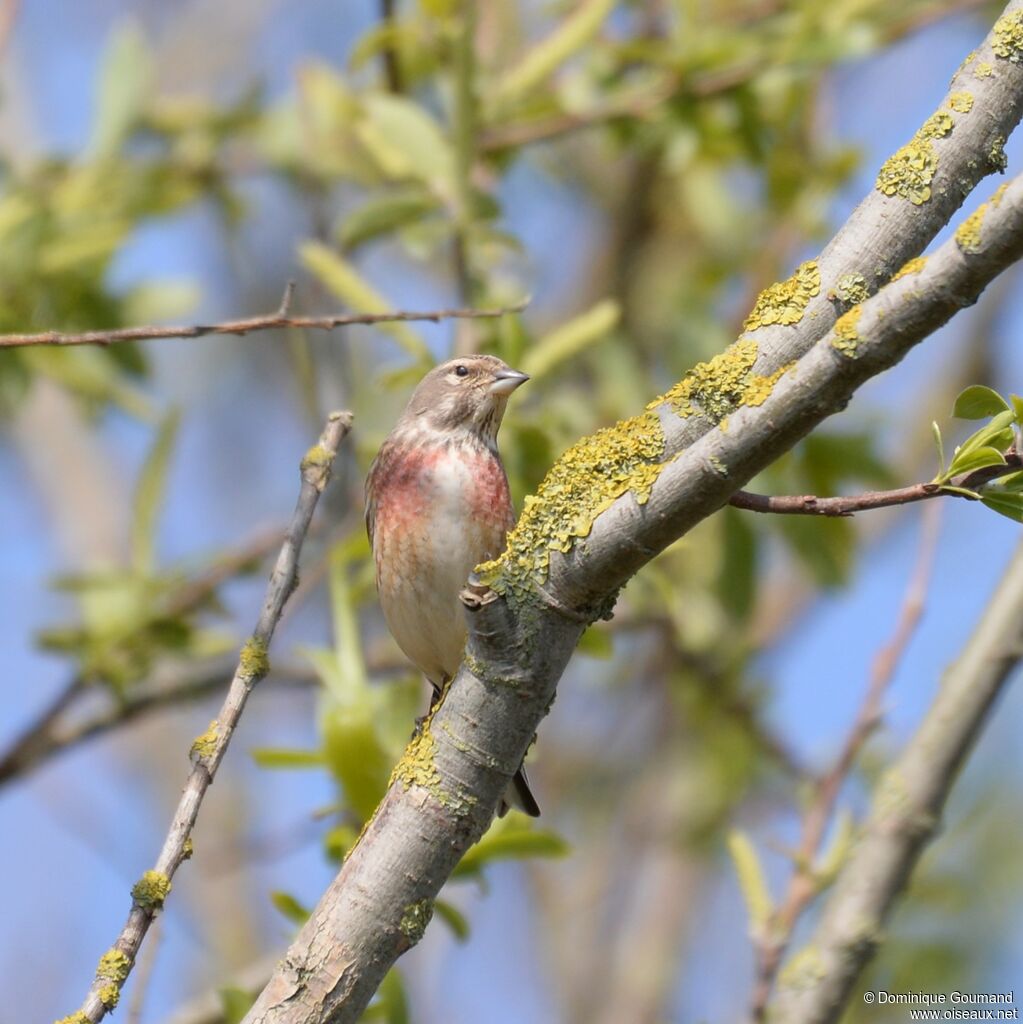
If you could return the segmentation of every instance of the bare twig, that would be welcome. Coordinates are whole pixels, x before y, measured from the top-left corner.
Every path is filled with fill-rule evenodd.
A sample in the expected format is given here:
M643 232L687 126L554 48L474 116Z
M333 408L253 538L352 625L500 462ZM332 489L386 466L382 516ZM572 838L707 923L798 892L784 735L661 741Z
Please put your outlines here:
M337 450L351 426L351 413L333 413L319 441L302 461L302 484L296 508L267 588L264 604L251 639L244 646L227 695L218 717L206 732L194 742L191 753L193 766L154 869L146 872L132 890L133 905L126 922L113 947L102 958L95 979L80 1010L81 1020L97 1024L116 1003L121 986L129 973L156 912L162 907L176 870L189 854L188 842L202 802L223 757L254 684L269 672L267 650L286 602L296 584L299 553L317 503L324 488Z
M776 976L798 920L820 890L820 881L816 874L815 863L841 789L865 744L881 721L883 698L901 659L921 619L937 548L941 506L933 505L925 510L917 562L904 597L896 627L890 640L877 654L872 665L871 676L856 717L834 762L817 782L813 796L803 820L800 839L794 858L794 869L783 900L756 941L756 979L751 1007L753 1021L763 1021Z
M822 498L812 495L786 496L768 496L740 490L729 499L729 504L739 509L764 513L791 515L809 515L831 517L851 517L857 512L909 504L942 496L949 496L977 500L956 490L950 490L938 483L926 482L886 491L868 491L858 495ZM951 486L965 490L974 490L1023 463L1019 454L1012 450L1005 453L1005 465L990 467L960 476L949 482Z
M826 903L821 920L803 951L794 954L808 966L805 970L782 973L778 993L768 1009L768 1018L792 1024L832 1024L840 1017L857 978L873 956L895 902L908 883L918 859L939 828L942 810L962 765L977 742L990 711L1018 667L1023 651L1023 548L1019 546L959 658L944 674L942 685L921 726L877 786L867 822Z
M74 333L65 333L54 331L0 335L0 349L33 346L68 346L89 345L106 346L121 342L175 338L192 338L210 335L244 335L252 332L284 328L331 330L337 327L395 322L425 321L434 322L450 319L494 318L523 310L529 299L515 305L494 309L451 308L428 311L397 311L378 313L319 316L290 316L288 310L294 286L289 282L280 308L271 314L204 325L170 326L142 326Z
M45 749L54 725L67 708L78 699L79 695L85 691L87 684L80 676L76 676L64 687L44 710L18 737L0 757L0 785L23 771L45 754Z

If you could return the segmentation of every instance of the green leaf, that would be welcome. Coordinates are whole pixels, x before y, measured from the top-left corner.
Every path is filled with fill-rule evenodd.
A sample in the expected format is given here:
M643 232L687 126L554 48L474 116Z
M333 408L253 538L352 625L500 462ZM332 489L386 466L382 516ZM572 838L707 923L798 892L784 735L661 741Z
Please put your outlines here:
M360 313L386 313L394 309L355 268L353 264L320 242L309 241L299 245L299 255L304 265L340 300ZM424 367L432 365L432 357L428 347L419 334L402 322L378 324L379 329L392 337Z
M330 859L338 863L342 861L354 845L358 837L357 831L349 825L339 825L329 830L324 838L323 843L326 854Z
M986 493L981 496L982 502L994 511L1019 523L1023 523L1023 494L1009 492L1005 493Z
M464 942L468 939L470 932L469 923L463 914L452 904L439 898L435 900L434 907L435 914L448 925L459 942Z
M936 479L944 478L945 474L945 456L942 436L940 428L936 421L932 421L932 433L935 443L939 465L939 470Z
M773 912L773 904L760 861L753 844L746 834L738 830L731 830L727 840L729 851L733 860L749 918L751 934L756 935L763 934Z
M92 157L101 158L112 156L137 122L148 100L154 76L153 59L145 39L137 26L129 22L113 33L103 58L98 87L97 104L89 150Z
M418 187L412 187L374 197L347 217L338 231L338 241L344 249L351 249L365 242L419 220L439 207L437 200Z
M1008 403L996 392L991 388L981 385L971 385L962 391L955 400L952 412L953 416L960 419L976 420L995 415L1009 409Z
M222 1011L222 1024L240 1024L255 1002L255 993L251 993L233 986L228 986L220 989L218 993Z
M592 626L585 630L577 646L577 651L590 657L601 659L608 659L612 657L614 648L612 636L607 629Z
M1012 394L1010 400L1012 406L1015 422L1023 426L1023 397L1018 395Z
M361 698L341 706L330 706L323 713L321 723L325 756L331 771L343 787L347 804L361 821L368 820L385 792L393 761L392 752L384 746L377 728L377 705L374 692L368 691ZM406 727L411 730L411 720Z
M311 911L303 905L291 894L281 891L275 891L270 894L270 899L275 908L293 923L300 926L305 924L310 915Z
M985 485L985 491L988 487L1012 492L1023 491L1023 470L1018 470L1014 472L1007 474L996 479Z
M263 747L251 750L251 755L254 761L259 767L274 769L305 769L322 767L325 763L325 759L322 753L318 751L296 749Z
M132 564L138 572L148 574L155 569L155 545L156 525L166 491L167 475L180 420L179 412L173 409L161 422L152 447L143 466L134 494L134 514L132 530Z
M573 318L539 339L527 353L521 365L521 370L535 379L541 378L561 363L578 354L586 348L605 337L618 323L621 311L618 302L605 298L585 312Z
M493 101L497 107L518 100L544 83L557 68L584 47L599 31L603 23L615 6L615 0L583 0L569 16L565 18L555 30L526 53L522 60L503 75L498 83Z
M465 854L451 877L464 877L478 875L485 865L493 861L536 857L559 858L570 853L570 845L553 831L533 827L531 820L514 812L502 819L496 819L478 843Z
M1005 456L997 448L982 446L964 452L960 451L954 458L948 470L948 476L953 477L998 465L1006 465Z
M386 1024L409 1024L408 1002L401 976L396 967L392 968L385 976L378 989L376 999L371 1006L366 1009L359 1019L360 1024L373 1021L382 1021Z
M954 494L973 500L980 500L981 496L978 492L969 489L946 484L941 484L941 491L945 493Z
M394 179L416 179L430 186L438 197L447 201L453 199L455 168L453 151L440 126L420 105L403 97L384 93L369 93L363 100L363 116L356 124L356 133L385 176Z

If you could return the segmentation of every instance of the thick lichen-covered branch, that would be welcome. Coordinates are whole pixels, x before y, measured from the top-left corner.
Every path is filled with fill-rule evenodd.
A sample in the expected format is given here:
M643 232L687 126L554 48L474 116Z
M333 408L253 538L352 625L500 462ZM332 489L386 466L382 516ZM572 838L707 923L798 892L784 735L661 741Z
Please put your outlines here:
M256 628L240 652L238 663L219 715L193 743L190 753L193 765L155 867L143 873L131 890L132 905L127 921L113 946L100 958L94 981L79 1012L67 1019L95 1024L117 1005L121 988L130 972L152 920L170 894L175 871L191 854L191 833L202 802L237 725L251 689L269 670L267 651L284 606L295 585L300 550L335 454L351 426L350 413L332 413L318 445L326 457L301 466L302 484L298 501L271 577Z

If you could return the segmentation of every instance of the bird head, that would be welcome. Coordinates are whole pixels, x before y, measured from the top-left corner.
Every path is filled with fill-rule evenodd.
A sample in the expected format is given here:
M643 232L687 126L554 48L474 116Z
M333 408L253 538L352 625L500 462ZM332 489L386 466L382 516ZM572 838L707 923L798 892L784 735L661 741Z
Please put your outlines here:
M402 425L408 427L424 427L445 433L466 431L493 448L509 395L528 379L528 375L512 369L499 358L489 355L469 355L440 364L428 373L416 388L402 417Z

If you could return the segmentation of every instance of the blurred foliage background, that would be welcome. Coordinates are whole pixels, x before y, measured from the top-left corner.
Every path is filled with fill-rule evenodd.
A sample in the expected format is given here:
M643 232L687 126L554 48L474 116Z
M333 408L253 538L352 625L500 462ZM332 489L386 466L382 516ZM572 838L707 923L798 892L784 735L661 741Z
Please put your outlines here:
M184 771L190 737L205 727L251 619L297 485L297 462L330 407L352 407L357 425L306 553L302 580L262 684L198 825L195 850L126 995L128 1021L234 1021L370 814L426 696L379 619L362 519L361 477L419 375L452 352L492 351L533 377L511 405L500 440L517 501L536 486L553 458L581 434L636 411L686 369L731 341L759 291L818 249L871 184L878 165L932 110L959 61L986 32L999 8L974 2L597 0L471 5L458 0L187 2L0 3L0 332L91 329L154 322L202 322L272 311L293 276L300 313L531 303L505 319L81 348L0 351L0 558L5 713L0 717L1 979L11 1019L47 1019L72 1011L127 909L129 884L153 858ZM368 1017L392 1021L651 1022L737 1019L749 999L753 958L732 848L751 850L776 898L785 888L806 795L851 725L873 654L890 636L918 541L916 511L825 521L756 517L726 509L660 556L624 591L614 620L588 633L530 761L544 815L536 825L511 814L465 859L424 942L398 966ZM895 990L1008 989L1023 960L1018 807L1023 779L1011 735L1021 707L1011 701L953 804L947 833L925 863L867 985ZM931 418L946 423L952 396L969 382L1020 391L1010 274L977 306L754 483L763 492L828 494L932 477ZM942 669L969 631L1014 537L1013 525L959 504L946 512L926 617L893 681L889 718L840 794L844 818L860 813L872 778L919 717ZM902 1020L901 1014L854 1001L847 1020Z

